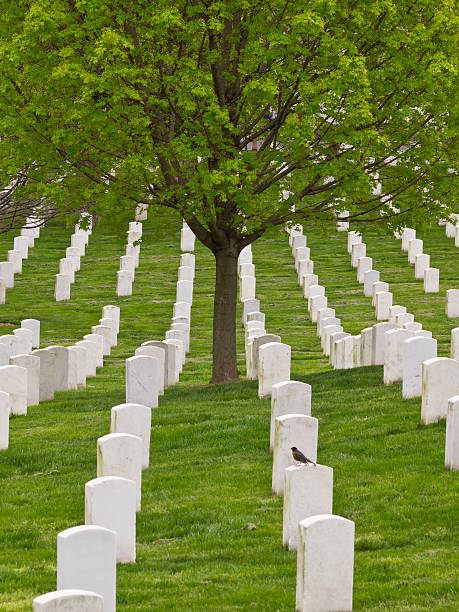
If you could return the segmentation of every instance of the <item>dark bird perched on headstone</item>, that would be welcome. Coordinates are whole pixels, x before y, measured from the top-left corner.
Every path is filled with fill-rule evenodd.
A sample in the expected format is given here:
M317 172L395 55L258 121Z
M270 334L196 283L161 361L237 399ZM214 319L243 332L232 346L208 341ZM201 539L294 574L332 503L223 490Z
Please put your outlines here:
M299 450L295 447L291 447L293 458L296 462L304 464L311 464L315 466L316 466L316 463L309 459Z

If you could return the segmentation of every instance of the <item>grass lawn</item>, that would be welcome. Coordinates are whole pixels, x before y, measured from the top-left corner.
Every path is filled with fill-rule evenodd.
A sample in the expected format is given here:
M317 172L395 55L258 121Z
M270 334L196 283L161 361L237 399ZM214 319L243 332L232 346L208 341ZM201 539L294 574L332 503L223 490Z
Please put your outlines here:
M137 516L137 564L117 566L117 602L119 611L228 610L293 611L295 606L296 554L282 548L282 498L270 495L272 458L269 449L270 400L257 398L257 382L243 380L234 384L209 386L214 264L212 255L196 241L196 272L191 334L191 351L179 384L167 390L152 415L150 468L143 472L141 512ZM299 289L287 236L272 232L252 246L257 277L257 296L266 315L266 328L292 346L292 378L312 384L312 414L319 419L318 462L334 468L334 512L356 522L354 609L369 611L451 611L459 609L457 585L458 549L458 474L444 470L445 422L426 427L420 425L420 399L402 400L401 385L383 387L381 366L333 372L320 350L320 344ZM0 311L2 333L9 333L26 317L40 318L42 345L69 344L81 339L100 318L102 305L113 303L121 306L121 324L118 345L84 390L56 394L56 400L30 408L26 417L13 417L10 422L10 449L0 452L0 611L31 610L33 597L56 588L56 536L61 530L84 523L84 484L96 476L96 438L109 432L111 407L124 401L124 361L142 341L163 338L172 314L179 257L179 220L160 232L147 223L132 297L116 298L115 287L119 258L124 252L124 241L100 226L93 233L68 303L53 300L54 277L72 232L54 220L42 233ZM397 240L364 231L368 254L394 294L394 303L405 305L438 341L439 355L448 356L451 330L459 321L445 319L445 289L459 287L459 250L444 235L444 228L434 228L421 237L433 267L440 267L440 294L426 296ZM370 298L365 298L347 253L345 232L324 236L318 230L307 232L316 274L346 331L354 333L376 322ZM0 260L5 259L14 239L12 233L0 236ZM239 368L244 375L243 329L238 325Z

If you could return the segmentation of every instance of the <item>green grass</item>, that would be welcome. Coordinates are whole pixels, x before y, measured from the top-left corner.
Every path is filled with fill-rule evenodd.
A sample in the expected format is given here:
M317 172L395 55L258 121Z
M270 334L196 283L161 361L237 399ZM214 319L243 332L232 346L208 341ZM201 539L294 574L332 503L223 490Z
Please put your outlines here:
M270 495L272 458L269 452L270 401L257 399L257 384L252 381L209 387L214 258L197 243L191 350L179 385L168 389L152 413L150 468L143 472L142 509L137 518L137 563L117 566L118 611L187 610L295 610L296 554L282 549L282 498ZM420 426L420 400L401 400L401 386L383 387L381 367L332 372L322 352L297 281L287 237L272 233L253 246L257 277L257 296L266 315L266 327L292 346L292 378L313 385L312 414L319 419L319 461L334 468L334 512L356 522L354 609L368 611L451 611L459 609L457 589L458 541L457 474L444 470L444 421L429 427ZM0 311L4 334L15 328L23 318L36 317L42 322L42 345L79 341L99 320L104 303L121 305L121 326L118 346L85 390L56 394L56 400L29 409L28 416L10 419L10 449L0 453L0 611L30 610L33 597L56 588L56 536L61 530L84 522L84 484L96 475L96 438L109 432L111 406L124 402L124 361L142 341L163 337L172 315L179 253L179 221L158 236L148 222L143 227L147 240L142 249L132 298L115 297L116 272L124 241L101 228L94 230L69 303L53 301L54 275L72 233L55 222L43 231ZM459 286L458 251L439 228L422 237L432 265L440 268L441 294L426 296L397 240L365 233L369 254L394 293L394 303L404 304L439 340L439 354L448 355L450 330L459 322L444 318L445 289ZM356 333L375 322L371 301L364 297L348 258L345 233L325 237L311 230L307 238L318 277L347 332ZM12 234L0 236L0 259L12 246ZM242 327L238 331L239 368L244 372Z

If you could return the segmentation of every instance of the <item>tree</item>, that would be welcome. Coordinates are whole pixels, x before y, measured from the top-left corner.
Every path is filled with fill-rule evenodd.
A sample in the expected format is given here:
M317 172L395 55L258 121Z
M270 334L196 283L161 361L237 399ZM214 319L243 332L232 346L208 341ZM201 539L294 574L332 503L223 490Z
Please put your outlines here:
M337 212L347 209L354 224L376 221L389 227L443 214L452 201L457 109L457 58L450 55L457 46L457 18L453 0L407 0L217 1L185 0L125 3L119 0L23 0L16 3L1 1L0 48L1 69L0 96L0 164L4 184L27 166L29 179L17 195L34 199L49 198L59 210L73 203L89 206L102 217L118 218L141 202L150 204L150 210L168 208L178 210L201 242L213 252L216 262L214 310L213 382L236 380L236 330L237 260L240 250L264 234L267 228L293 220L335 222ZM383 180L382 194L374 194L377 180Z

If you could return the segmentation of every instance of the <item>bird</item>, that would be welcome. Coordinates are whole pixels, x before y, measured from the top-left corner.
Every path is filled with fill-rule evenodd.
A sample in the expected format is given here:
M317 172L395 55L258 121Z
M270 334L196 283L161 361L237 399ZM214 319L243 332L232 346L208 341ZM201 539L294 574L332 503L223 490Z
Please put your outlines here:
M294 446L295 447L291 447L292 455L294 460L299 463L306 464L311 464L315 466L316 466L316 463L309 459L299 450Z

